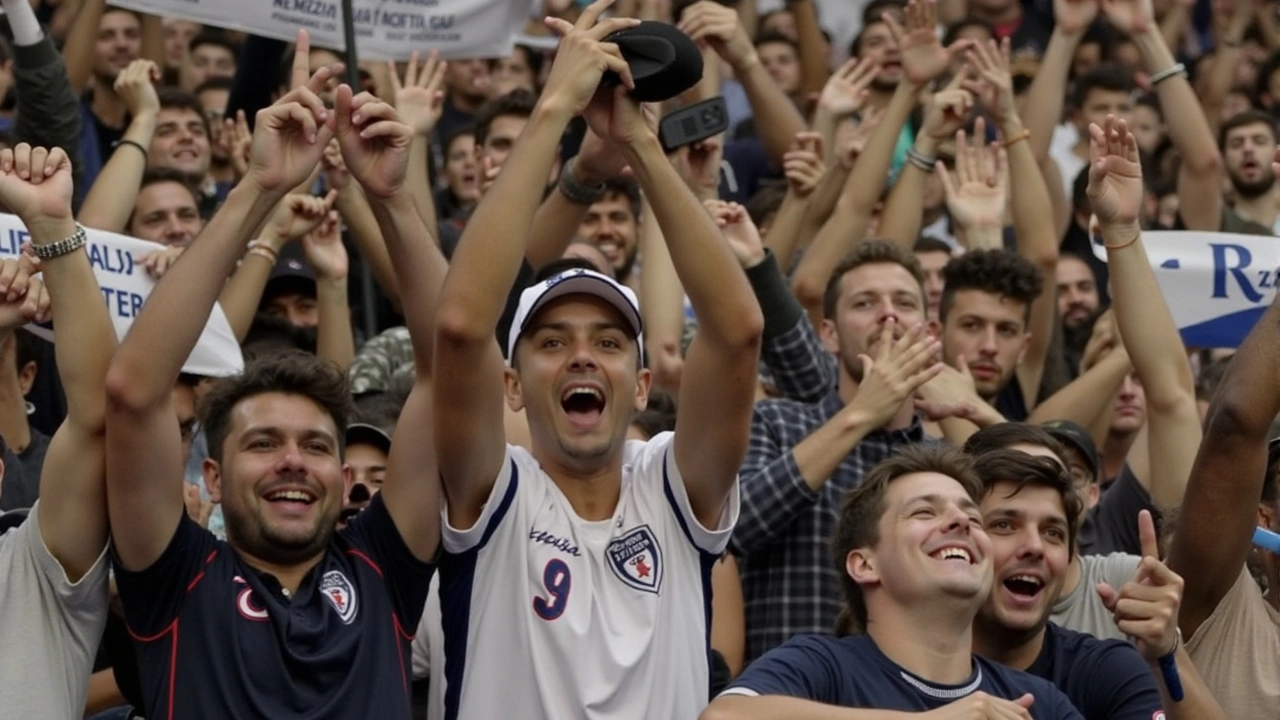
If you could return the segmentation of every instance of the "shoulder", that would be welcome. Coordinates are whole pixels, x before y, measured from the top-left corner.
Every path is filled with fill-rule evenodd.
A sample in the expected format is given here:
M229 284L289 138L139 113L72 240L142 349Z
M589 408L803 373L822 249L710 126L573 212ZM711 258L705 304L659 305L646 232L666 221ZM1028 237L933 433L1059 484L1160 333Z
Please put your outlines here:
M984 675L982 686L995 696L1010 700L1014 700L1029 692L1037 699L1036 708L1052 709L1071 704L1063 693L1050 681L1025 672L1009 668L975 655L975 660ZM1047 714L1042 717L1054 718L1061 717L1056 714Z
M1129 581L1140 565L1142 560L1140 556L1117 552L1104 555L1093 555L1081 556L1082 569L1086 578L1092 583L1101 582L1106 582L1116 587Z
M1133 645L1123 641L1114 639L1101 639L1089 634L1076 631L1050 623L1047 627L1048 631L1054 633L1060 653L1076 666L1085 666L1093 670L1096 677L1109 677L1117 668L1126 668L1145 675L1148 671L1146 664Z

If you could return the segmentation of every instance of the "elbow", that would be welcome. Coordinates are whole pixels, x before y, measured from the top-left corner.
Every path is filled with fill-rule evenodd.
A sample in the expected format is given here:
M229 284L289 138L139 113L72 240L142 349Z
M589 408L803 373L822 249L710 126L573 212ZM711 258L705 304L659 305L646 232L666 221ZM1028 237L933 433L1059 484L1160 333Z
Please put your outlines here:
M804 272L804 268L799 268L796 273L791 284L791 290L796 299L806 310L821 307L826 284L822 282L811 273Z
M1205 439L1211 437L1264 438L1268 434L1273 416L1264 418L1265 413L1259 413L1251 406L1256 404L1256 398L1241 397L1224 382L1209 409L1205 421Z
M107 411L123 411L140 410L154 406L167 397L171 389L168 384L160 388L152 381L155 374L151 369L137 366L129 361L127 354L118 354L108 370L105 381L105 402L103 408L104 419Z
M722 700L715 700L698 716L698 720L740 720L744 717L742 713L730 708Z
M1224 170L1224 164L1220 151L1214 146L1210 145L1203 152L1183 154L1182 165L1184 170L1198 177L1203 177L1213 174L1222 174Z
M436 340L437 348L445 345L453 347L468 345L491 341L494 334L494 327L466 309L466 303L443 303L437 318L436 329Z

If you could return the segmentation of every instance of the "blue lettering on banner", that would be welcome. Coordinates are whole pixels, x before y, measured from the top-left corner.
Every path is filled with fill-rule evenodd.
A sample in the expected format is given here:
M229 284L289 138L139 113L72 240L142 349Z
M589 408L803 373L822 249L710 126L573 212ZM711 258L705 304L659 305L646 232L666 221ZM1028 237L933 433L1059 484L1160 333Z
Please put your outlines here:
M1240 245L1211 243L1214 267L1213 276L1213 298L1227 298L1227 274L1231 275L1239 286L1248 302L1257 303L1263 299L1263 295L1249 281L1245 271L1251 263L1252 256L1248 249ZM1228 250L1234 253L1234 264L1228 265Z
M566 538L562 538L548 532L531 529L529 535L529 539L533 541L551 546L559 550L575 557L580 557L581 553L579 547Z
M29 233L24 229L11 229L6 233L5 244L0 249L0 254L13 255L17 255L21 253L22 245L29 240Z
M137 316L145 301L143 296L135 292L106 287L101 287L107 306L108 311L118 317L125 318L132 318Z
M273 0L273 8L280 10L304 13L304 14L331 19L337 19L337 8L335 4L318 0Z
M119 248L112 248L91 242L88 246L89 257L91 266L106 272L132 276L134 267L134 261L131 253Z

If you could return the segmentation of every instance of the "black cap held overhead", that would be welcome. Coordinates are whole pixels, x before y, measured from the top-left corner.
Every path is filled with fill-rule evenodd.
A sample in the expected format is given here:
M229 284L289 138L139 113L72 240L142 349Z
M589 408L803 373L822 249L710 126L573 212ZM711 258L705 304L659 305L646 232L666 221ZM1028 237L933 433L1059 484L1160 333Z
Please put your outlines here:
M702 78L703 70L702 56L696 44L686 35L670 24L652 21L644 21L635 26L615 32L605 38L606 42L616 43L629 66L636 84L631 96L641 102L661 102L676 96L692 87ZM607 71L601 83L601 88L611 88L620 84L621 78L615 73Z

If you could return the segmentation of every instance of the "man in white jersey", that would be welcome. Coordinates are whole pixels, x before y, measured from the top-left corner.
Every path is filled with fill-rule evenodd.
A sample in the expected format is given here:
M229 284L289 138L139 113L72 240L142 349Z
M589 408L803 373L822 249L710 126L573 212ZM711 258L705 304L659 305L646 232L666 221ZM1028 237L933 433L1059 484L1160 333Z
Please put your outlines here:
M763 318L748 283L712 218L680 179L640 108L625 91L634 81L617 48L601 39L635 22L597 19L611 2L602 0L586 8L577 24L547 20L562 39L542 97L492 189L485 195L458 245L441 295L436 363L436 440L446 500L440 594L445 634L446 718L610 718L693 718L708 703L708 621L711 566L728 541L737 514L736 473L746 449ZM676 430L643 442L625 442L630 417L646 403L652 375L643 368L639 310L634 295L607 277L579 268L555 274L524 291L509 340L510 366L505 368L493 336L522 260L532 219L567 123L581 112L594 132L625 158L647 197L700 326L683 371ZM503 421L503 378L507 404L527 414L532 452L505 444ZM596 91L606 70L622 76L622 87Z

